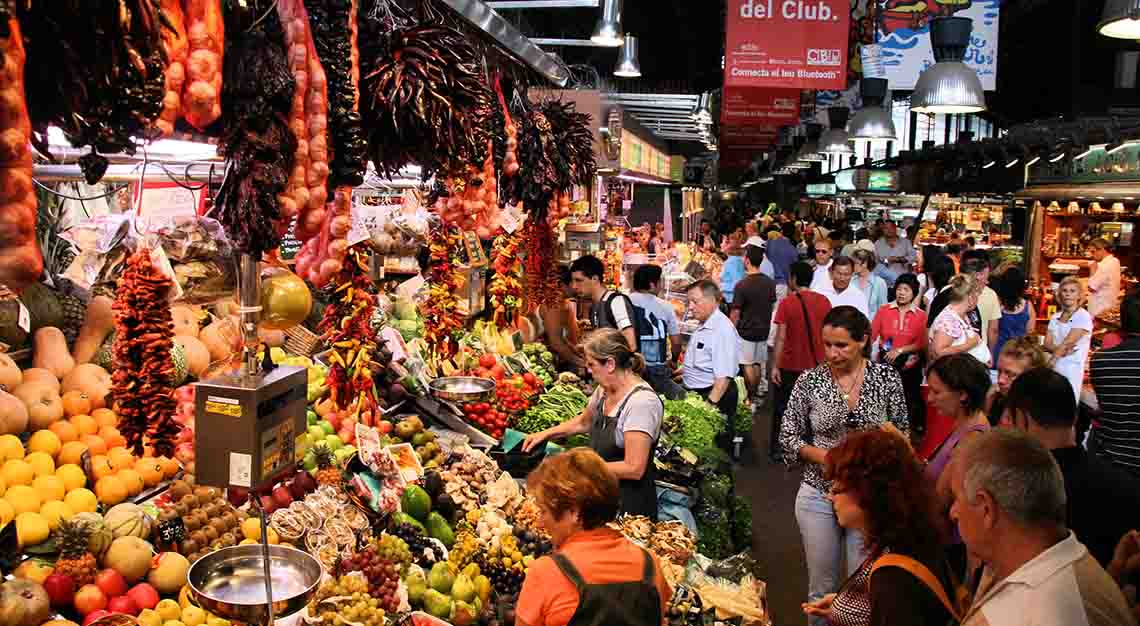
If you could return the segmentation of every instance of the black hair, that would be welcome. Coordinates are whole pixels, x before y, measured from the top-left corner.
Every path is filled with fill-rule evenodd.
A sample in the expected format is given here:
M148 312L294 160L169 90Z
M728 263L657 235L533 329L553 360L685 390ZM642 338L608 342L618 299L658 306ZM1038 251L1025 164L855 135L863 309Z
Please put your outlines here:
M431 254L428 246L420 246L417 251L416 258L418 266L420 269L421 273L426 271L429 269L431 260Z
M854 262L851 257L843 256L835 256L832 262L831 269L842 266L846 266L851 267L852 271L854 271Z
M945 246L945 253L948 255L958 255L962 253L964 249L963 244L955 243L950 243Z
M1072 427L1077 417L1077 408L1072 386L1068 379L1050 368L1041 367L1029 370L1017 377L1003 403L1004 409L1013 413L1017 411L1023 412L1035 423L1045 428Z
M974 237L972 236L967 236L964 240L965 244L971 248L976 245L976 241Z
M635 291L649 291L654 283L660 284L662 273L662 268L656 265L649 264L642 265L634 272L633 279L633 286Z
M968 261L977 261L983 263L986 268L992 267L992 266L988 252L985 250L972 249L974 250L965 250L962 255L962 262L964 263Z
M1135 290L1126 295L1121 304L1120 310L1121 320L1121 327L1124 332L1131 334L1140 334L1140 295Z
M846 240L846 233L842 230L837 228L832 230L828 233L828 237L832 242L834 248L836 242L842 242Z
M783 232L780 226L773 223L764 228L763 232L765 236L773 232Z
M860 311L851 305L841 305L831 309L823 320L822 326L827 327L844 328L855 341L862 341L870 336L871 330L871 321Z
M808 288L812 282L814 271L811 265L803 261L798 261L791 264L789 268L789 276L795 280L797 287L802 288Z
M937 374L941 381L952 390L966 395L963 405L966 410L972 412L980 410L984 407L986 395L991 385L989 373L985 365L973 356L966 353L959 353L940 357L931 364L928 370L928 376L932 373ZM1069 395L1072 396L1072 390L1069 386Z
M565 266L561 266L559 270L559 280L563 286L568 286L571 282L571 272L569 268Z
M980 273L988 269L988 262L977 258L971 258L961 260L961 273L968 274L975 274Z
M747 258L752 267L759 268L764 258L764 249L758 246L750 245L745 248Z
M990 286L995 292L1004 308L1011 310L1016 309L1024 299L1026 287L1025 273L1019 267L1010 267L1000 274L990 278Z
M869 271L873 271L877 264L876 254L872 251L867 250L860 248L858 248L851 253L852 258L867 265Z
M870 232L866 227L856 230L855 237L856 241L864 239L870 239Z
M914 299L920 300L922 294L920 292L920 284L916 275L912 273L905 273L897 277L895 282L896 292L899 285L905 285L909 287L914 295Z
M596 278L600 280L603 278L605 268L603 262L595 256L591 255L587 255L578 258L570 265L570 273L578 272L582 273L585 278Z
M930 275L935 289L940 289L948 284L950 280L955 274L955 269L953 261L949 256L944 255L937 258L930 269Z
M780 230L784 237L795 243L798 238L797 230L794 222L787 222L780 226Z

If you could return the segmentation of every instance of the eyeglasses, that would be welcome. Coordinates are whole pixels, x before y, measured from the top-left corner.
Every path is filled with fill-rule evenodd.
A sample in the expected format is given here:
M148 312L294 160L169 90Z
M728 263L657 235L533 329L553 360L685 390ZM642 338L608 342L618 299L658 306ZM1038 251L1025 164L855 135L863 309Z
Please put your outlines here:
M828 249L816 249L814 250L815 254L825 254L831 251Z

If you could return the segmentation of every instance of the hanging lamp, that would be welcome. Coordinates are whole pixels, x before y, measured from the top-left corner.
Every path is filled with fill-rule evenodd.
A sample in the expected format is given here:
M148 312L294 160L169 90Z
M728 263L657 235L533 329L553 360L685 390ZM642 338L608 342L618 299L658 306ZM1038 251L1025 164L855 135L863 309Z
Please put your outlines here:
M984 91L976 72L963 62L972 29L972 20L964 17L939 17L930 21L930 35L935 63L924 70L919 77L911 97L911 112L936 114L955 114L974 113L986 110Z
M897 134L890 111L881 106L887 94L887 80L883 78L862 78L861 83L861 95L863 102L863 107L856 113L849 126L848 134L851 139L860 139L897 140Z
M1140 0L1106 0L1097 29L1100 34L1108 37L1126 39L1140 39Z
M829 130L825 131L820 138L817 151L826 155L832 154L843 155L854 154L854 149L849 142L849 136L845 129L850 110L846 107L830 107L828 110Z
M822 132L822 125L815 123L808 123L804 125L807 140L800 149L797 155L799 161L808 163L823 162L827 162L827 157L819 152L819 142Z
M623 34L621 22L622 0L602 0L602 13L591 36L591 41L601 46L610 47L617 47L623 44Z
M625 78L633 78L640 77L641 73L638 58L637 37L627 33L621 46L619 57L619 61L614 71L614 76Z

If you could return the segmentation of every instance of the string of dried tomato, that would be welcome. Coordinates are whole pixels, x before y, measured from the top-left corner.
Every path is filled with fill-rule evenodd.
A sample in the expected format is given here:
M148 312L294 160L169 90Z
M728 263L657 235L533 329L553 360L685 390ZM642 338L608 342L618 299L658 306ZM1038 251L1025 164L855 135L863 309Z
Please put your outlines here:
M525 269L524 294L528 309L532 311L540 305L558 306L561 300L562 288L556 268L556 264L553 254L556 242L551 226L544 216L539 217L532 211L524 227L524 235L526 252Z
M157 456L172 456L180 425L173 420L178 405L173 396L174 365L170 355L173 345L173 323L167 296L173 284L170 278L156 268L149 250L141 248L129 257L119 281L113 306L116 330L116 339L113 352L112 394L118 406L119 430L126 440L128 447L141 457L147 437Z

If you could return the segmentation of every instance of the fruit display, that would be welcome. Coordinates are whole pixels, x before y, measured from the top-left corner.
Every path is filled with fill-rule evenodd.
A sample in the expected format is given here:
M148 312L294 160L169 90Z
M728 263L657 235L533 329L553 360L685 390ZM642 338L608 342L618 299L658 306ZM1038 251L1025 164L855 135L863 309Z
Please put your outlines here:
M171 551L185 557L191 564L205 554L222 547L236 545L241 541L240 526L247 516L243 510L237 509L228 501L221 490L209 487L194 487L187 481L179 480L174 482L159 501L158 524L167 524L176 520L180 520L179 531L167 538ZM104 519L108 522L109 513Z

